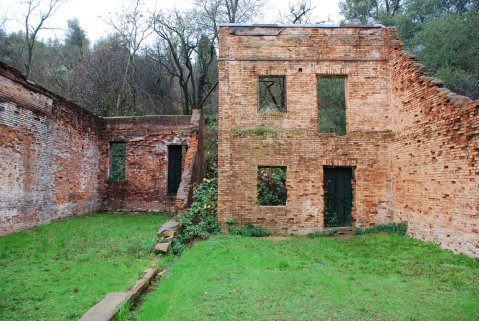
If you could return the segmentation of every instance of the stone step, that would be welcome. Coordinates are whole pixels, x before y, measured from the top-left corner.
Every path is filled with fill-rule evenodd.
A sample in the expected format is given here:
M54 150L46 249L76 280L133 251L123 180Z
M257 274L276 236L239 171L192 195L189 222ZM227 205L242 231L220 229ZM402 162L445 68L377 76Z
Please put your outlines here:
M158 238L169 237L175 236L174 235L178 228L179 224L179 223L173 220L170 220L161 226L157 233Z
M353 235L354 233L354 228L352 227L337 227L339 228L334 228L337 232L336 231L336 235L340 236L344 236Z
M171 244L171 240L170 242L162 242L156 243L153 249L153 252L156 254L164 254L168 253L169 248Z

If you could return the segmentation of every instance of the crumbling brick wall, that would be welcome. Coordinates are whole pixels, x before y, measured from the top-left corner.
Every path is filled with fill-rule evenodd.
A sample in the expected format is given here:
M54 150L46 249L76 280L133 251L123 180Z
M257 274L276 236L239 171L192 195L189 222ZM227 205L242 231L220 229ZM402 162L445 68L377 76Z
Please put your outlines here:
M167 211L174 212L185 209L189 204L193 187L201 181L204 160L202 146L204 120L201 111L195 110L192 116L159 116L112 118L100 118L42 87L29 82L16 70L0 62L0 235L70 216L82 214L98 210ZM180 190L176 197L166 196L167 144L181 144L190 146L184 158ZM127 141L126 182L114 183L109 180L109 142L118 140Z
M31 227L51 220L89 212L97 208L99 203L98 185L100 126L95 116L50 92L28 82L14 69L1 64L0 69L0 222L0 234L5 234L15 230Z
M387 39L384 28L328 28L234 27L226 26L220 28L219 109L219 174L218 209L220 223L232 218L242 223L250 222L272 231L304 233L322 229L324 225L323 182L323 170L325 166L347 166L355 168L354 199L352 215L355 226L367 226L392 221L392 177L390 171L389 145L393 138L391 128L389 105L390 89L387 68ZM334 134L319 132L316 81L318 75L346 75L346 109L347 135L339 137ZM257 176L258 166L287 166L287 204L283 207L258 206L257 201ZM258 77L267 75L286 75L286 113L258 113ZM257 129L266 127L266 133Z
M395 137L392 150L392 167L394 178L394 210L396 220L408 221L408 234L424 240L437 242L445 248L479 257L479 101L472 102L466 97L457 95L444 88L440 81L427 77L424 66L420 65L415 58L403 52L401 43L397 40L391 44L390 59L390 69L392 89L391 99ZM395 30L391 29L393 39L397 37Z
M193 200L193 187L199 185L202 181L204 176L205 168L204 139L205 118L200 110L195 109L192 114L189 126L190 134L188 149L184 158L181 183L180 183L175 202L175 211L180 212L184 211L189 206Z

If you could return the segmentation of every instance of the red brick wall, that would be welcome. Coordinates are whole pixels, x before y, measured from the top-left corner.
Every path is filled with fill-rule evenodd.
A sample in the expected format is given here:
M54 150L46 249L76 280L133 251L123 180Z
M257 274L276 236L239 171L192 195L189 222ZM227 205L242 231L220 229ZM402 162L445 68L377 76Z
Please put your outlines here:
M387 60L387 50L388 38L384 28L286 28L281 30L278 36L256 36L231 34L234 30L223 26L220 31L219 131L219 221L223 222L229 218L234 218L243 224L248 221L272 231L303 233L322 229L324 224L323 185L323 166L349 166L355 168L354 201L352 214L355 226L367 226L392 221L392 182L389 144L392 140L389 104L390 91ZM316 77L321 74L346 75L346 94L347 136L339 137L333 134L319 133L316 85ZM257 205L257 166L287 166L288 201L285 207L266 207ZM286 75L287 114L261 114L257 113L258 99L258 77L265 75ZM257 134L257 126L265 126L270 133Z
M332 135L307 132L294 132L278 130L264 135L245 132L231 133L221 133L219 191L219 218L221 223L232 217L242 224L250 221L271 231L303 233L322 229L324 220L323 187L323 166L350 166L355 168L355 195L352 214L355 226L363 227L392 221L391 201L391 179L389 158L383 156L388 153L388 143L392 138L391 134L386 132L368 133L355 132L345 137L336 137ZM283 207L257 206L257 166L287 166L287 204Z
M456 95L434 84L435 80L427 77L423 67L415 59L402 51L401 45L398 41L390 51L390 69L392 88L392 102L395 133L395 140L392 150L392 158L394 181L394 207L396 220L407 221L409 226L408 233L413 236L428 241L433 241L448 249L479 257L479 101L471 102L468 98Z
M95 116L41 88L26 82L18 72L2 65L0 76L0 228L0 234L6 234L12 231L26 228L68 216L82 214L96 209L99 204L98 184L100 127Z

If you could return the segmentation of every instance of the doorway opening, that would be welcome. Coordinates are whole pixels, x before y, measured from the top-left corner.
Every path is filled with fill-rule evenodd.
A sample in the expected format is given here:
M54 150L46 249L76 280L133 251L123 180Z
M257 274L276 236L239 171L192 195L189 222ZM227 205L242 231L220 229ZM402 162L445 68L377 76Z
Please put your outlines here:
M181 182L182 166L184 154L186 153L187 147L186 145L168 145L168 168L167 185L167 189L168 195L172 196L176 196L179 186Z
M352 225L352 215L353 190L352 186L353 174L353 168L349 167L324 167L324 227L347 227Z

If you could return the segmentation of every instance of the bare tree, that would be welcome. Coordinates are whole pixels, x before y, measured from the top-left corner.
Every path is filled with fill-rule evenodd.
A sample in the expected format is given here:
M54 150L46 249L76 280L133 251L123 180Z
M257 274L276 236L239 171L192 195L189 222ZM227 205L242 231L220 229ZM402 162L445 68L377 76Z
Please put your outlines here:
M223 8L223 0L196 0L194 14L196 18L197 24L197 28L202 31L209 36L213 43L215 45L218 37L218 23L223 22L224 15Z
M216 55L218 36L218 23L242 23L250 21L261 14L261 10L264 5L264 0L196 0L195 18L197 26L200 30L201 38L200 42L203 46L198 46L197 56L198 56L196 67L198 76L198 96L201 100L206 93L208 83L207 79L212 72L217 79L217 59ZM204 45L209 41L209 49L206 51ZM211 80L211 85L215 82ZM209 37L208 41L205 37Z
M132 106L136 107L137 86L136 85L136 73L137 67L135 63L140 49L145 40L153 31L151 21L147 15L142 10L143 4L141 0L132 0L131 7L126 8L116 15L115 19L110 19L109 24L118 36L121 44L127 53L128 58L124 67L123 76L121 86L118 91L116 103L116 109L120 110L121 104L127 87L131 88ZM127 86L128 77L131 77L133 84Z
M31 66L33 59L33 55L36 44L38 34L41 30L48 29L45 25L46 20L53 16L57 10L65 1L63 0L49 0L47 7L42 7L42 0L26 0L20 3L25 6L24 26L25 30L24 38L27 48L27 57L24 63L25 69L25 76L29 78L31 70Z
M261 10L264 5L264 0L195 0L196 8L195 13L198 18L198 21L201 26L206 27L202 30L209 30L210 35L211 34L217 39L217 23L242 23L250 21L261 13Z
M156 60L175 80L180 88L184 114L190 114L192 108L196 107L206 94L208 87L214 83L217 58L218 23L227 22L231 23L238 22L247 22L260 12L260 8L264 5L264 0L195 0L195 10L185 12L175 11L168 13L161 12L153 18L155 31L159 40L156 46Z
M314 19L312 14L315 7L312 6L311 0L300 0L295 2L289 2L287 12L285 13L280 12L280 16L279 21L280 23L291 24L304 24L313 23L313 19Z
M245 22L249 20L256 15L257 15L264 4L264 0L222 0L221 2L225 13L227 18L226 22L231 23L240 23Z
M193 55L197 45L192 26L189 17L185 17L180 11L176 10L168 14L161 12L154 17L154 29L160 40L164 43L163 50L158 52L158 57L157 62L161 64L167 70L169 74L176 78L181 89L183 101L183 114L190 114L192 109L197 103L196 85L194 76ZM163 48L160 44L157 48Z
M0 31L6 33L5 28L6 23L8 19L7 18L5 13L4 15L0 16Z

